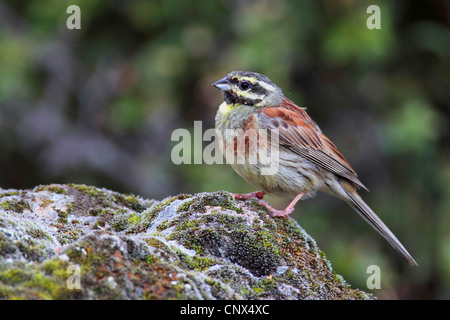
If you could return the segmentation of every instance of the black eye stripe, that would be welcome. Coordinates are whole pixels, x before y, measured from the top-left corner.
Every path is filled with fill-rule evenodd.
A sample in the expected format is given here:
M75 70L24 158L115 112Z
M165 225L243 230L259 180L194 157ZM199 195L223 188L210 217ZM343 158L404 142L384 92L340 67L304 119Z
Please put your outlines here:
M241 90L248 90L248 88L242 88L241 85L244 81L250 83L251 88L250 89L251 92L257 95L264 96L268 94L268 90L261 86L258 82L261 81L270 82L270 80L263 79L265 78L260 79L257 77L254 79L257 81L253 82L236 76L233 76L228 80L230 84L234 85L239 86Z
M255 94L260 95L262 96L267 94L267 90L263 87L257 83L255 83L252 87L251 91Z

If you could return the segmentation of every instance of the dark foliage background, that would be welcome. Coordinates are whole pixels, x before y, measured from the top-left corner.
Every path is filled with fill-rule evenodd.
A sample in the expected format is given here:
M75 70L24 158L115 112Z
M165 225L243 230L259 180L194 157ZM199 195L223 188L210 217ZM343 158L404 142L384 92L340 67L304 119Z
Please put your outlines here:
M82 183L158 199L174 194L221 190L249 192L254 190L227 165L173 165L170 155L172 148L171 134L176 127L192 130L194 121L202 120L203 130L214 127L214 117L222 96L210 84L233 70L251 70L265 74L281 87L289 98L304 107L345 155L371 192L362 195L405 245L420 264L419 269L408 266L387 243L344 203L325 194L299 204L294 216L327 254L335 270L354 286L366 290L367 266L374 264L381 267L381 289L371 291L383 299L450 299L450 155L449 151L450 75L450 1L364 1L348 0L308 1L263 1L175 0L153 1L47 0L42 1L0 1L0 187L5 188L27 188L50 183ZM381 30L368 30L366 8L372 3L381 7ZM81 30L68 30L66 9L71 3L81 7ZM268 198L274 206L283 207L287 201Z

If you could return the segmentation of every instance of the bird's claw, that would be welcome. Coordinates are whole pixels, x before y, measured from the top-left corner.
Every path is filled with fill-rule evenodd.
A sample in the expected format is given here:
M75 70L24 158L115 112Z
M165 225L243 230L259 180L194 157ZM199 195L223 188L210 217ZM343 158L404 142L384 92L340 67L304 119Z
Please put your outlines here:
M263 191L255 191L257 192L253 192L246 194L232 194L235 199L238 200L245 200L255 198L262 200L263 198L266 193Z
M275 209L265 202L266 201L261 200L260 202L259 200L259 204L267 208L269 212L270 212L272 217L287 217L291 214L293 213L294 209L293 207L288 207L284 210L279 210Z

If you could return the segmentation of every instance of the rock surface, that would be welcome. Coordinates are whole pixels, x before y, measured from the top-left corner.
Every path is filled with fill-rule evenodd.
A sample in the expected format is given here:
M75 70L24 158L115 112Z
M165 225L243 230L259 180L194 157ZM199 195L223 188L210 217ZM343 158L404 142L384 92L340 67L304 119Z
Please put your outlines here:
M47 185L28 190L0 190L0 298L5 299L372 299L371 295L350 287L341 277L333 272L330 264L311 237L292 218L270 218L265 208L252 201L235 201L228 192L220 192L173 196L160 201L150 200L83 185Z

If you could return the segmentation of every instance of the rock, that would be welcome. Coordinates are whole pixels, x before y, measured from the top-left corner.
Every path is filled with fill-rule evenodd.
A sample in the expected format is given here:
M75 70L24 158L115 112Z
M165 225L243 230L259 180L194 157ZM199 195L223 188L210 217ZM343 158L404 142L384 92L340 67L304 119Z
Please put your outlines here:
M193 195L183 194L156 201L82 185L47 185L28 190L0 190L0 299L259 299L372 299L371 295L350 287L341 276L333 273L331 265L314 241L292 218L270 218L265 208L252 201L235 201L229 192L202 193Z

